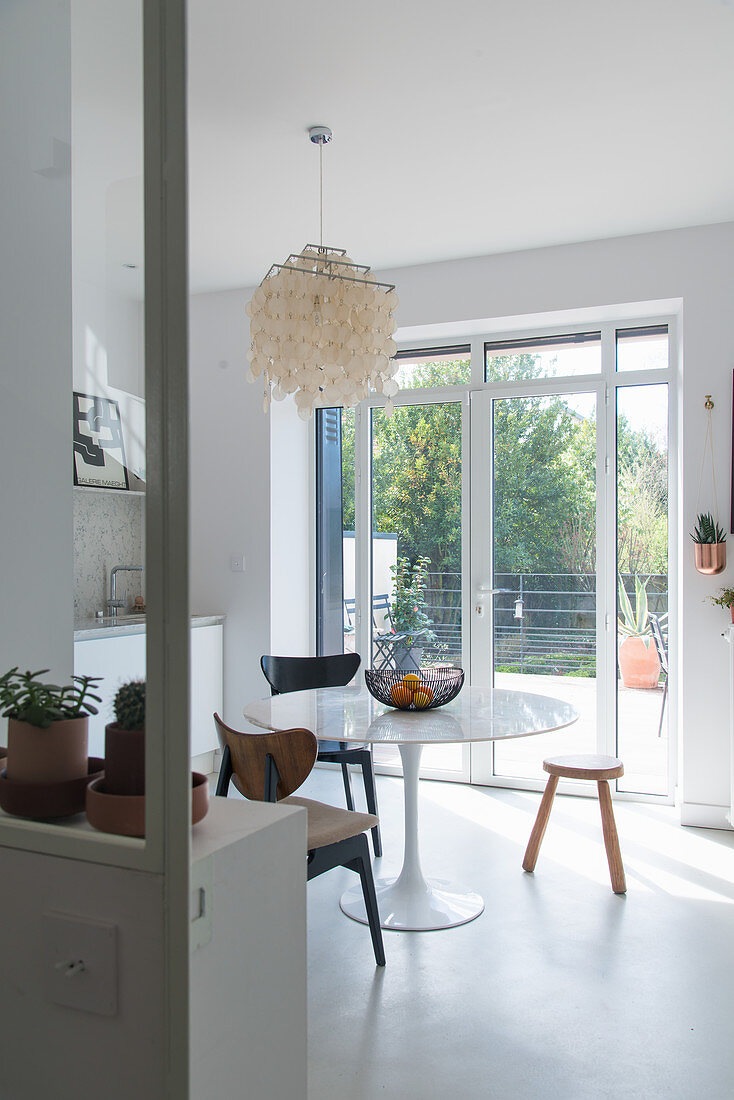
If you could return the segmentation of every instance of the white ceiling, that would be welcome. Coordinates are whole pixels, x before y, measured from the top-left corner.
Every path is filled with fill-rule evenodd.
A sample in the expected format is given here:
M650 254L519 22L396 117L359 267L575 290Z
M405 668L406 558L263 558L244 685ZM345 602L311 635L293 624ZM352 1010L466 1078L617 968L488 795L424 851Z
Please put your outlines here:
M734 9L720 0L373 0L271 0L256 5L235 0L190 0L190 125L191 273L193 289L213 289L258 283L271 264L318 237L318 150L306 137L307 126L322 122L334 129L333 143L324 150L325 186L324 242L346 248L356 260L380 268L734 219Z
M257 284L272 263L318 238L318 150L306 136L308 126L323 122L334 130L334 141L324 149L324 240L376 269L734 219L734 9L731 0L365 0L189 0L190 248L192 291L212 290ZM143 260L129 225L139 220L140 36L139 5L112 0L75 0L75 163L78 170L77 238L84 240L84 213L106 189L105 208L87 234L90 252L104 241L107 270ZM140 284L140 271L121 275Z

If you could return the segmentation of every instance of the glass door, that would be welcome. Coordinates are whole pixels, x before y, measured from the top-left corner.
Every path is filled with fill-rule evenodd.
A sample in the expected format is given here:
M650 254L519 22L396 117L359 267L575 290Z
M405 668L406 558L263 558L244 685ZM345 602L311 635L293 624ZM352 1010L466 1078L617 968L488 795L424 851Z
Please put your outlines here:
M545 779L541 762L546 755L597 751L597 731L599 719L597 561L598 466L597 390L580 392L494 397L487 393L473 395L473 430L490 441L481 464L474 469L474 522L483 525L474 534L473 548L483 560L476 575L473 626L481 657L472 666L473 682L565 699L580 711L580 721L567 730L475 748L471 776L479 782L497 778L521 781Z

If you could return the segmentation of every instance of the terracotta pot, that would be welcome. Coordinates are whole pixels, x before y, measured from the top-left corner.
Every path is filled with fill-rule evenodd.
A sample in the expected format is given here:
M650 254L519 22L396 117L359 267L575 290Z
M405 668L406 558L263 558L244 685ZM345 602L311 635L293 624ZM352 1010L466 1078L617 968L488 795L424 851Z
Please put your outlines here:
M86 776L88 772L88 716L54 722L45 729L12 718L8 719L8 738L6 771L8 780L31 783L62 783Z
M85 806L86 789L89 782L103 776L104 761L100 758L89 758L87 775L61 783L53 782L21 782L8 780L4 770L0 770L0 806L6 813L34 820L51 820L75 815L84 812Z
M707 544L694 543L695 568L703 574L714 575L721 573L726 565L726 542L721 543Z
M97 829L104 832L141 838L145 836L145 795L135 796L123 796L110 794L106 788L105 778L103 777L89 784L86 790L86 805L87 817L91 825ZM192 772L192 825L197 823L208 813L209 799L209 789L207 777L200 773Z
M659 659L655 645L651 636L644 637L626 637L619 646L619 667L623 685L629 688L651 689L657 687L661 668Z
M128 730L121 728L117 723L107 724L105 731L105 790L111 795L145 795L145 729Z

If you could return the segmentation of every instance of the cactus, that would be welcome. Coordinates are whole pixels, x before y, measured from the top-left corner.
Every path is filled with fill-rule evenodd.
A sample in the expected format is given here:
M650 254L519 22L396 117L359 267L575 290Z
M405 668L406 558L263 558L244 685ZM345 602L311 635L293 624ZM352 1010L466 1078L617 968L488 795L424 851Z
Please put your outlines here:
M113 705L117 725L121 728L127 730L137 730L145 727L145 700L146 684L144 680L127 682L121 686L116 694Z

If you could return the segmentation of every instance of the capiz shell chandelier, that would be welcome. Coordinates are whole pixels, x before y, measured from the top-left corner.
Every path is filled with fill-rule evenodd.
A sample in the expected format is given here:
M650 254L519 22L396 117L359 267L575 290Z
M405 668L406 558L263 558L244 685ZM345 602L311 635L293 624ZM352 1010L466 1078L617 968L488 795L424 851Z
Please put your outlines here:
M393 410L392 399L399 387L393 375L397 372L394 311L399 302L394 285L378 281L367 266L356 263L344 250L323 245L323 177L321 162L323 145L332 138L328 127L320 126L309 129L310 139L319 145L322 244L307 244L300 253L292 253L283 264L273 264L245 309L250 318L249 381L264 378L264 412L268 411L270 399L280 400L293 393L300 417L308 419L316 407L356 406L371 390L385 395L388 416Z

